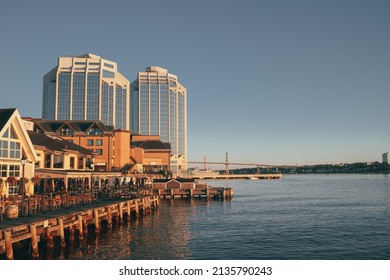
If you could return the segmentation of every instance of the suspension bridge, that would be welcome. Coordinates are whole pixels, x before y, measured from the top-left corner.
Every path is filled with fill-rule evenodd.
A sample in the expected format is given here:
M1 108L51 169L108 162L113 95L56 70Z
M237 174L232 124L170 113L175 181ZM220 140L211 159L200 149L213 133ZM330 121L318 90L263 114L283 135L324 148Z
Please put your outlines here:
M203 161L188 161L188 164L203 164L203 171L204 171L208 170L206 165L224 165L225 167L225 174L218 175L226 177L227 175L231 176L235 176L234 175L230 175L230 170L231 166L249 166L256 167L257 169L257 174L252 175L253 174L248 174L244 175L247 176L251 175L252 177L260 178L258 176L260 173L260 168L275 168L276 170L280 167L287 167L285 166L279 165L275 165L259 163L252 163L234 162L230 162L228 153L226 153L225 156L225 161L223 162L211 161L207 161L206 155ZM261 177L268 178L267 175L272 175L270 174L262 174ZM271 174L274 175L276 174Z

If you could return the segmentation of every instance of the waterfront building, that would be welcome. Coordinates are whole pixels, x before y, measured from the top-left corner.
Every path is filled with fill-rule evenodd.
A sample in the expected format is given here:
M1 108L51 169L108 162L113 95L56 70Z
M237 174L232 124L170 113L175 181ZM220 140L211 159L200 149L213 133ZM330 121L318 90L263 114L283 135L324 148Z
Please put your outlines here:
M167 69L162 68L155 66L151 66L146 68L145 72L139 72L136 80L131 83L131 122L130 126L133 133L137 133L143 135L160 135L162 142L171 144L171 169L174 174L180 175L187 170L187 109L186 98L187 92L185 87L179 83L177 76L169 73Z
M57 192L62 188L66 190L76 181L83 182L85 186L90 186L91 174L91 166L93 155L91 151L73 143L55 136L49 136L31 131L27 132L33 144L38 157L38 159L35 165L35 186L36 190L30 191L30 193L39 192Z
M38 119L31 119L34 123L34 130L35 132L51 136L56 136L69 141L93 152L94 156L94 167L96 171L118 171L130 161L130 130L120 130L116 129L112 126L106 125L99 121L53 121Z
M43 119L52 120L100 120L106 125L112 125L117 129L129 130L130 99L129 94L130 82L117 70L117 63L104 59L99 56L90 53L80 56L58 57L58 65L46 74L43 78L43 88L42 115Z
M170 161L171 149L169 143L164 143L160 140L160 136L153 136L135 135L131 135L131 158L133 162L134 166L134 171L142 173L156 173L167 174L171 170L170 165Z
M23 176L28 179L34 176L34 164L38 158L23 122L17 109L13 108L8 109L0 109L0 197L3 196L14 195L19 193L20 179ZM25 162L21 160L25 158Z

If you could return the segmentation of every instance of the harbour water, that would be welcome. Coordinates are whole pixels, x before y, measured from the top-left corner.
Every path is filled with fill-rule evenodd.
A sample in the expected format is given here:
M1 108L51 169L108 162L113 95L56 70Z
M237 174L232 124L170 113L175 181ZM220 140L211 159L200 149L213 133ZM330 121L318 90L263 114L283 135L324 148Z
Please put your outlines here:
M130 225L116 226L110 231L102 232L105 236L97 239L91 238L84 244L54 255L58 259L85 259L98 260L102 259L181 260L191 260L272 259L277 260L290 259L307 260L311 259L324 260L328 259L341 260L351 260L390 259L390 175L357 174L345 175L286 175L280 180L214 180L207 181L211 186L234 187L235 195L233 201L195 200L176 199L172 202L168 200L161 200L159 210L152 214L133 221Z

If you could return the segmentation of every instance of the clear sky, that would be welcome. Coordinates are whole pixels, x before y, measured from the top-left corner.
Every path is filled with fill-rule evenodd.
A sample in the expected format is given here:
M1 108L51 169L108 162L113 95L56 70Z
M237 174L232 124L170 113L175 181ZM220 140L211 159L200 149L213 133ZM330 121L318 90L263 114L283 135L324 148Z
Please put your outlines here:
M136 77L136 73L151 65L161 66L177 76L188 92L188 154L190 160L197 161L206 156L209 161L224 161L226 151L231 161L277 164L305 164L368 161L381 161L381 154L390 150L390 1L360 0L292 1L264 0L214 1L210 0L110 1L16 1L3 1L0 5L0 108L17 107L22 116L41 117L42 77L56 65L59 56L84 54L89 52L118 63L119 71L132 82Z

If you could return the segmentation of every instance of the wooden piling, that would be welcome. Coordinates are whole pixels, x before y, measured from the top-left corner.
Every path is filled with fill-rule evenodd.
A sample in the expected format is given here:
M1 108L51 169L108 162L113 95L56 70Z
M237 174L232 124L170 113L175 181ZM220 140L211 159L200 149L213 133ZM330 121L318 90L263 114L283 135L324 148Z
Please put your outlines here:
M107 225L108 229L112 229L112 218L111 207L109 206L106 207L107 217Z
M69 242L72 247L74 244L75 237L74 230L75 232L75 228L73 225L69 227Z
M52 251L54 248L54 236L50 230L48 228L47 235L47 249L48 251Z
M94 221L95 229L95 233L98 234L100 230L99 219L98 211L95 209L93 212Z
M59 218L58 221L59 226L60 240L60 244L61 248L65 248L66 247L65 236L63 221L63 219Z
M139 215L139 209L138 202L136 199L135 204L135 211L137 218Z
M77 215L78 223L79 235L79 239L80 241L83 240L83 220L82 215Z
M12 243L12 238L11 231L4 231L5 240L6 256L8 260L13 260L14 258Z
M83 219L82 221L83 227L83 231L84 239L87 239L88 233L88 224L86 219Z
M129 200L126 204L127 206L127 218L129 223L130 223L131 217L131 205Z
M122 203L118 203L119 218L119 223L122 223L123 219L123 207Z
M39 259L38 241L38 239L36 227L35 225L29 225L30 232L31 234L31 238L32 254L32 258L35 259Z

